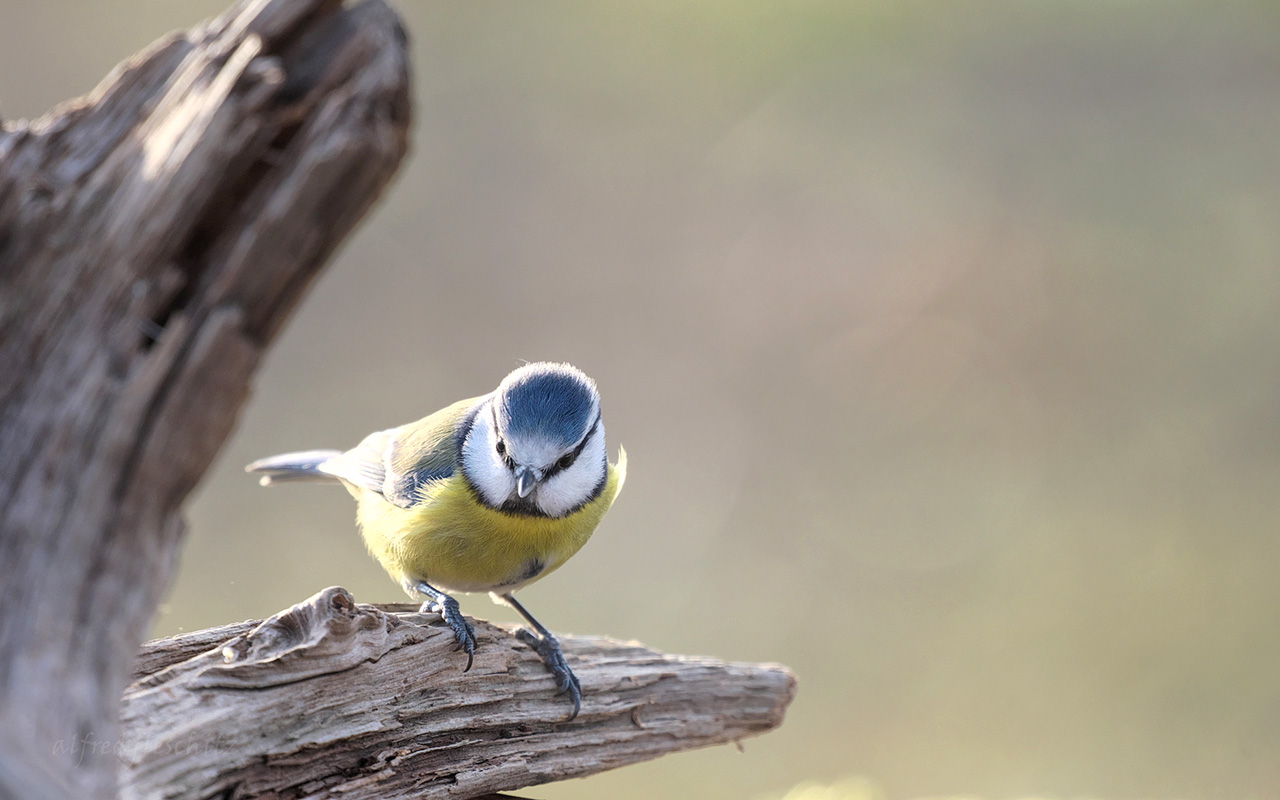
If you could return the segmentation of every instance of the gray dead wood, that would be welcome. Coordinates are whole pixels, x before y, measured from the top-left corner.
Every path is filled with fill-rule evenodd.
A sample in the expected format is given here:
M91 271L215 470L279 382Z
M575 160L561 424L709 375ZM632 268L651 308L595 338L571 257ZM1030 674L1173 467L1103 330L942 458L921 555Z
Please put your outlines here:
M583 711L577 721L562 723L571 704L558 695L544 663L506 628L475 620L478 645L473 670L464 674L465 656L455 651L454 635L433 615L388 612L355 602L345 590L334 586L260 624L242 623L148 643L139 657L135 681L124 693L122 746L125 798L341 798L348 800L474 797L592 773L682 750L736 741L778 727L795 691L795 678L785 667L660 654L637 644L592 637L564 637L563 646L584 687Z
M410 106L406 38L397 18L381 0L244 0L218 19L164 39L117 68L93 93L35 120L0 125L0 594L0 797L106 798L115 794L119 698L157 601L169 584L184 531L179 508L229 433L263 353L320 268L387 185L406 151Z

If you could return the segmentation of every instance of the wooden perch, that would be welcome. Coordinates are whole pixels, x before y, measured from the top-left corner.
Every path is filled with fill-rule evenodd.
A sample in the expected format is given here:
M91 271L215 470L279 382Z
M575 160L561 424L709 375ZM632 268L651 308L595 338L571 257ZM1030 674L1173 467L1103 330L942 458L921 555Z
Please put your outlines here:
M380 0L243 0L217 20L165 38L116 69L93 93L32 122L12 121L0 125L0 565L0 797L114 797L117 765L112 749L84 744L116 742L120 693L158 601L168 586L185 532L180 507L229 434L263 353L321 267L388 184L406 151L410 109L407 40L396 15Z
M478 645L474 667L466 674L451 632L433 615L394 613L355 603L348 591L334 586L260 624L243 623L148 643L139 657L137 679L124 694L122 747L124 797L152 799L198 797L256 798L468 798L593 773L677 751L740 740L778 727L795 690L795 676L779 665L733 664L713 659L663 655L637 644L592 637L565 637L562 644L584 686L583 712L573 723L560 723L569 709L541 660L506 628L475 620Z

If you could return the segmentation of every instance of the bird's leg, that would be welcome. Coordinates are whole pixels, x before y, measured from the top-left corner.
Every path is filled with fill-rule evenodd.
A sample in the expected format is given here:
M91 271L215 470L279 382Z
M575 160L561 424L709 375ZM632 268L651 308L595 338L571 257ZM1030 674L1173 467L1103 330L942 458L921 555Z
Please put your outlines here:
M580 682L567 663L558 640L551 632L534 618L515 598L511 592L499 595L493 594L495 599L512 607L527 621L534 631L523 628L519 629L516 634L519 639L538 653L553 674L559 694L569 693L574 706L573 710L565 720L570 721L578 716L581 706L581 689Z
M452 597L421 580L407 578L402 585L411 596L424 596L428 599L422 604L419 613L437 613L451 629L457 641L456 649L465 650L469 659L464 672L472 668L476 643L473 627L461 613L458 602Z

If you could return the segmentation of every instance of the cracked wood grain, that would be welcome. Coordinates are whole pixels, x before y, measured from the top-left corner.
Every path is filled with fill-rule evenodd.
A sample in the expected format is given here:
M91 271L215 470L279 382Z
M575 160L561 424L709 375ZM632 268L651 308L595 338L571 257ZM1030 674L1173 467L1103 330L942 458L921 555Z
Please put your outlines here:
M263 353L315 275L388 184L406 152L410 109L406 38L396 15L380 0L242 0L219 18L165 38L118 67L95 91L36 120L0 124L0 559L5 571L0 600L0 797L114 796L116 760L111 747L84 744L117 742L119 697L158 599L168 585L184 534L180 507L228 435Z
M593 773L687 749L739 741L778 727L796 688L795 677L780 665L731 663L709 658L663 655L637 644L596 637L563 637L563 646L585 688L582 715L572 723L561 722L568 709L541 660L506 628L475 620L478 645L474 668L465 674L451 633L434 614L392 613L356 603L346 590L334 586L260 624L242 623L148 643L140 654L134 681L124 693L122 747L123 797L156 800L192 797L358 799L470 798Z

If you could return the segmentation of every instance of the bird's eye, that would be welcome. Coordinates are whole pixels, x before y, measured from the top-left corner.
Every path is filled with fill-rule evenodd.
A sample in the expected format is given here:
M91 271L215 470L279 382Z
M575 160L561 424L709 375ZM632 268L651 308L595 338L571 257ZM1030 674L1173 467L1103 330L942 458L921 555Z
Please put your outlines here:
M505 440L499 439L496 444L496 452L501 456L505 456L506 452Z
M569 468L575 462L576 453L570 452L561 457L557 463L557 468L561 470Z

